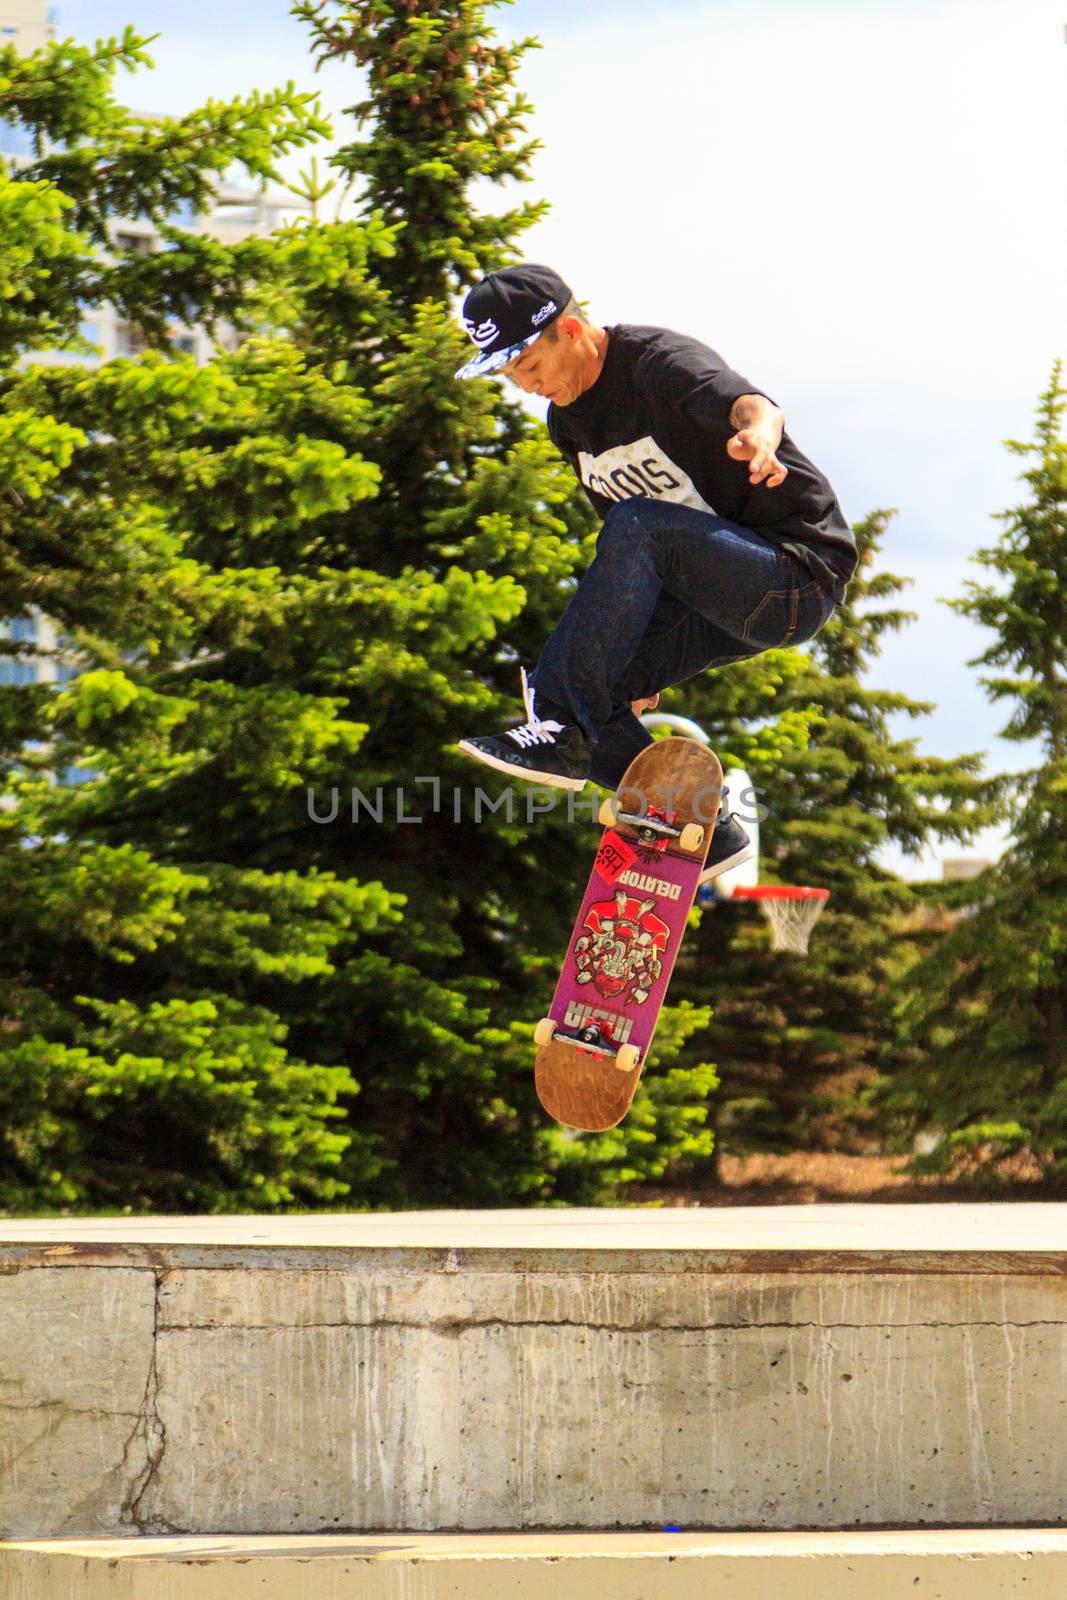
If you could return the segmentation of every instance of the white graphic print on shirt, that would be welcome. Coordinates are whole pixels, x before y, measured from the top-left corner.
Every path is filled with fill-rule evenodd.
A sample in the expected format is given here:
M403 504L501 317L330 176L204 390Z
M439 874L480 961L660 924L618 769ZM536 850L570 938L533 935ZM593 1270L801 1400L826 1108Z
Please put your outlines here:
M713 510L700 494L692 480L666 453L650 435L641 439L606 450L595 456L585 451L577 452L581 481L591 491L614 501L637 497L661 498L708 512Z

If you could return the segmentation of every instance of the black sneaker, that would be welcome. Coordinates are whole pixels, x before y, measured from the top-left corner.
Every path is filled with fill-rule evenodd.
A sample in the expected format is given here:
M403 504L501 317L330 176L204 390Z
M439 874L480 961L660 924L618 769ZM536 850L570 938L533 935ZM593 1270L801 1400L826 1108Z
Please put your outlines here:
M552 720L540 720L534 709L534 692L529 686L525 671L520 669L527 722L500 735L479 736L459 741L458 749L497 770L530 782L537 782L553 787L581 790L588 779L592 747L579 726Z
M728 789L724 788L720 808L720 813L713 831L712 840L705 866L699 878L699 885L703 885L729 869L740 865L751 858L754 852L750 837L742 824L726 807Z

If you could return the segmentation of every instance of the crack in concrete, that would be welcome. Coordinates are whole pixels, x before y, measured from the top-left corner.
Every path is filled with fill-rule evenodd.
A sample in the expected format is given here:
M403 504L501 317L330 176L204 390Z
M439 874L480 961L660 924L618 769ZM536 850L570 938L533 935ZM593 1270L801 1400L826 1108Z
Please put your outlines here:
M24 1457L30 1455L45 1441L49 1440L62 1426L65 1419L65 1414L62 1408L47 1407L51 1410L56 1410L57 1414L48 1419L43 1429L14 1452L6 1456L5 1463L6 1471L14 1466ZM29 1409L42 1409L36 1406Z
M223 1323L166 1324L162 1330L164 1334L186 1332L200 1335L256 1332L281 1333L325 1329L375 1330L389 1328L404 1331L434 1331L456 1333L491 1328L546 1329L568 1327L590 1332L648 1333L707 1332L819 1329L828 1332L840 1329L883 1332L910 1329L991 1328L1000 1330L1039 1327L1065 1328L1064 1320L1051 1318L1016 1321L970 1318L958 1321L935 1320L892 1323L881 1321L862 1323L800 1321L770 1322L722 1322L690 1324L662 1322L606 1323L566 1318L514 1320L496 1318L417 1322L385 1319L255 1324L243 1322Z
M56 1411L67 1417L137 1417L140 1413L127 1410L107 1410L99 1406L85 1407L78 1407L57 1399L49 1399L20 1404L13 1401L0 1401L0 1411L8 1411L17 1413L41 1410Z
M142 1437L145 1461L120 1504L119 1524L133 1525L140 1534L180 1532L160 1518L141 1516L141 1502L158 1473L166 1447L166 1428L159 1410L158 1340L160 1316L160 1296L165 1273L155 1273L151 1354L144 1392L133 1429L125 1443L119 1469L120 1473L125 1469L135 1442Z

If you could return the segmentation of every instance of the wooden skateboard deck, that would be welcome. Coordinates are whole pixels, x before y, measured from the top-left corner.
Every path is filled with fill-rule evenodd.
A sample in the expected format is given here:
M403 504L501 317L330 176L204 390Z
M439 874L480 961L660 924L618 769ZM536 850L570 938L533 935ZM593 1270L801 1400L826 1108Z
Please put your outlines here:
M603 1131L619 1123L630 1108L646 1059L708 852L724 779L718 758L705 746L690 738L668 737L643 750L629 766L616 793L620 818L603 834L548 1015L557 1030L549 1042L538 1045L535 1067L535 1086L543 1107L559 1122L584 1131ZM704 831L696 850L682 849L681 831L695 823ZM600 1041L588 1042L591 1030L600 1032ZM586 1040L559 1036L585 1033ZM644 812L643 828L635 815Z

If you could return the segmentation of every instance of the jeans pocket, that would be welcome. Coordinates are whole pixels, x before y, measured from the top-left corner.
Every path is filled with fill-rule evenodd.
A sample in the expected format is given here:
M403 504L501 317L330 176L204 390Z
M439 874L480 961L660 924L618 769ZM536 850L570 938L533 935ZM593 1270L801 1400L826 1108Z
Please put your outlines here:
M799 635L795 642L800 643L809 638L823 626L834 608L834 603L817 580L802 585L795 585L790 590L768 591L746 619L741 636L742 642L755 644L761 649L785 648Z
M791 590L769 591L764 595L745 621L741 635L742 643L756 643L761 649L780 648L788 644L796 630L800 596L799 586Z

